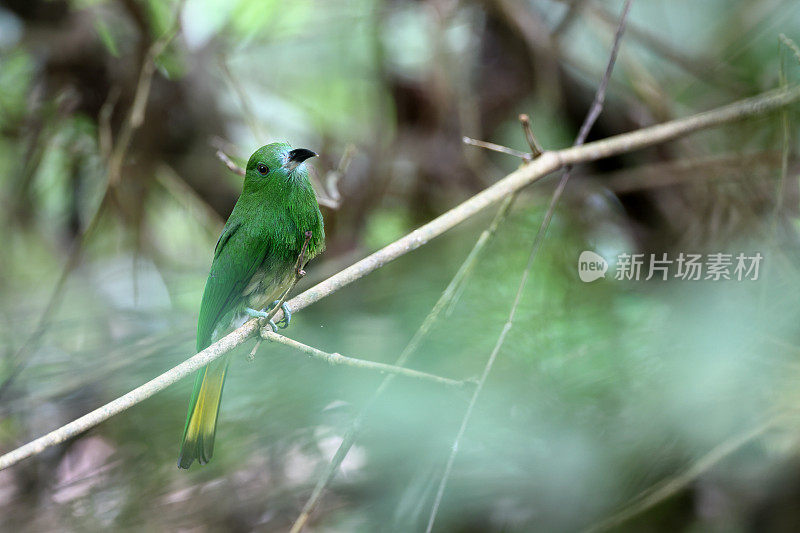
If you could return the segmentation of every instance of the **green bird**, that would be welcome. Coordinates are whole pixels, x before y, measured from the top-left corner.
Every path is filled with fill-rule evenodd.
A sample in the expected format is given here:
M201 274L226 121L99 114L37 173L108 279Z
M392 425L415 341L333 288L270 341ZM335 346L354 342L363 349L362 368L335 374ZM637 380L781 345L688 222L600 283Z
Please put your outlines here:
M267 312L292 285L302 248L307 241L304 259L309 260L324 250L325 240L322 215L304 161L317 154L308 149L292 149L288 143L272 143L258 149L248 160L242 192L216 244L213 261L203 294L197 329L196 346L198 353L251 317L267 317ZM229 358L227 354L198 372L190 402L178 463L179 468L188 468L196 458L203 465L212 458L217 419ZM291 315L284 303L284 327L288 326ZM275 322L269 321L275 330Z

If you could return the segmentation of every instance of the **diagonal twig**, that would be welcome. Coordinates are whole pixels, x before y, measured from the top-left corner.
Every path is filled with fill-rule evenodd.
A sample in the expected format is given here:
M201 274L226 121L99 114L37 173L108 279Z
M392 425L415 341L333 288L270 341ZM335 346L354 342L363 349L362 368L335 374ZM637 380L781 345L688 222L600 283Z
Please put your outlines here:
M528 114L520 114L518 118L520 122L527 142L531 150L532 158L536 158L545 151L539 143L532 130L530 118Z
M221 148L216 151L216 155L230 171L240 176L244 177L246 173L244 169L235 163Z
M309 356L332 365L342 365L369 370L377 371L381 373L418 379L453 387L461 388L473 382L466 380L457 380L411 369L400 366L371 361L344 356L338 353L330 353L297 341L274 332L270 328L264 327L260 330L261 339L282 344L304 353Z
M533 157L531 154L491 142L483 141L464 136L462 140L464 143L489 150L514 156L522 159L529 162Z
M320 204L333 209L338 209L341 204L341 196L338 186L339 182L346 174L356 150L355 145L349 143L345 148L341 156L337 167L327 172L323 186L325 196L319 196L318 200Z

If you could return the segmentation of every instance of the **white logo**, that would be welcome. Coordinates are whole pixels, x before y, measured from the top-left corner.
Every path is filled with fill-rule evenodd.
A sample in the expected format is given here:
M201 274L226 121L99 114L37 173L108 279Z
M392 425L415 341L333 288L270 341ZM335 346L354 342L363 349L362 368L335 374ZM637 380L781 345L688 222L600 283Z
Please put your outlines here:
M578 260L578 271L581 281L586 282L591 282L601 278L605 278L605 274L608 268L608 263L602 256L592 251L587 250L581 253Z

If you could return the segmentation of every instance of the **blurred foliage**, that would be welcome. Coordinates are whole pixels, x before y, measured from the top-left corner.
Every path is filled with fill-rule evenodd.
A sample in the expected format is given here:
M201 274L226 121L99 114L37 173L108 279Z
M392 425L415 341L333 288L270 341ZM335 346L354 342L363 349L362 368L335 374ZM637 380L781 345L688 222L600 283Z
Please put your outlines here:
M162 0L6 0L0 7L0 239L0 449L8 451L136 387L191 355L202 288L217 235L238 194L241 181L214 157L220 146L238 162L266 141L283 140L320 152L314 172L321 183L350 144L357 150L341 181L342 207L324 210L329 251L311 264L300 291L411 230L519 166L519 160L461 145L463 135L526 149L516 116L529 113L538 139L549 149L570 145L605 67L621 2L548 0L463 2L186 0L177 36L159 58L143 124L134 134L118 184L107 190L105 134L117 143L150 45L173 27L176 3ZM438 531L574 531L597 524L647 489L697 465L706 454L782 412L786 417L620 528L635 531L791 530L800 520L797 404L799 375L797 107L788 111L787 175L782 176L783 132L780 114L728 126L577 169L536 260L512 328L468 425L436 524ZM281 346L265 345L248 364L249 344L235 355L226 386L213 462L183 473L174 466L191 383L186 380L67 443L0 473L0 510L5 528L24 530L287 530L352 422L383 377L362 370L325 366ZM781 61L790 84L800 80L795 54L778 46L778 33L800 42L800 4L789 0L718 0L695 3L636 1L595 139L697 112L777 87ZM371 412L359 437L312 518L308 531L422 531L470 394L398 378ZM407 343L492 217L488 212L297 314L287 335L321 349L391 363ZM414 368L464 380L479 375L505 322L553 186L546 180L522 194L452 304L409 363ZM583 284L576 275L577 257L585 249L613 258L620 253L760 253L765 257L758 282L617 281L611 268L604 280Z

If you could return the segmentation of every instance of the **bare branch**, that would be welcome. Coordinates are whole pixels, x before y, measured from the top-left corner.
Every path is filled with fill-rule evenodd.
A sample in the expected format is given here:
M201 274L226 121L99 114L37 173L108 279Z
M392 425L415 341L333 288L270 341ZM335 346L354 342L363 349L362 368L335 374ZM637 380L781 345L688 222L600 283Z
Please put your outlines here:
M319 196L318 201L320 205L333 209L338 209L341 204L341 196L338 187L338 183L346 174L353 156L356 150L354 144L348 144L345 149L341 157L336 169L331 170L327 173L324 184L324 191L325 196Z
M461 140L466 144L467 144L497 152L506 154L523 159L525 161L529 161L534 158L531 154L517 150L501 145L489 142L479 140L464 136Z
M386 374L398 375L413 378L459 388L463 387L472 382L451 379L394 365L370 361L344 356L338 353L330 353L302 343L274 332L269 328L265 327L260 330L261 338L268 341L281 343L302 352L311 357L325 362L332 365L342 365L376 371Z
M337 209L340 207L340 203L329 198L322 196L318 196L317 199L319 206L326 207L332 209Z
M230 171L240 176L245 177L246 171L235 163L222 149L217 149L216 154L217 158L221 160Z
M536 138L531 128L530 116L526 114L520 114L518 118L523 128L523 132L531 150L532 157L535 158L542 154L544 150Z

